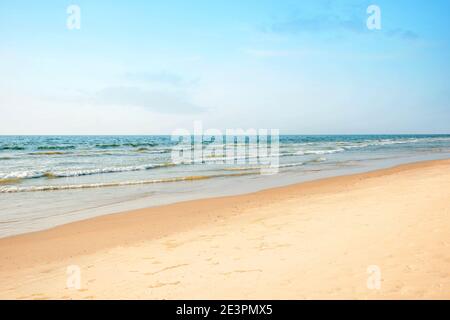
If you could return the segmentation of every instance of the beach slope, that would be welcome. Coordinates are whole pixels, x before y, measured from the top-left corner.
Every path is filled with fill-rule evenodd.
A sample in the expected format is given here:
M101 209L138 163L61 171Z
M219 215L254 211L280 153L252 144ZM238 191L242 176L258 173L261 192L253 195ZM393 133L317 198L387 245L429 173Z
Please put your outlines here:
M308 299L312 298L329 299L450 299L450 159L410 164L368 173L331 178L237 196L198 200L104 216L60 226L49 230L0 239L0 299L89 299L112 298L165 299Z

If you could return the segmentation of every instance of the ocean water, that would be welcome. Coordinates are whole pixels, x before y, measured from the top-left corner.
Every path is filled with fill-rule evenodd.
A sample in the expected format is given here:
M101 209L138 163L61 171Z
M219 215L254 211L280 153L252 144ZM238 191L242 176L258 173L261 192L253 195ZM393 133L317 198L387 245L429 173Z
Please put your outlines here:
M336 175L360 172L421 160L450 158L450 135L349 135L319 136L285 135L279 137L279 147L271 156L276 156L278 162L278 173L271 175L262 175L260 169L264 166L244 156L234 155L231 159L227 153L230 146L215 143L224 153L213 153L199 162L175 163L171 152L181 144L168 136L0 136L0 237L48 228L56 225L103 214L191 199L249 192L271 187ZM201 148L208 148L210 141L204 141Z

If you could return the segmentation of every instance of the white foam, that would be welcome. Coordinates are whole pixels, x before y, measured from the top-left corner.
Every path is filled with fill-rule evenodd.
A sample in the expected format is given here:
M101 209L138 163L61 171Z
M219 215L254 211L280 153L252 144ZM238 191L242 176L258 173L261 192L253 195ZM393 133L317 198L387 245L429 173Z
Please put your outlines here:
M127 172L136 171L147 170L151 169L169 166L173 165L169 163L167 164L152 164L135 166L115 167L110 167L90 169L80 169L64 171L31 170L19 171L15 171L7 173L0 173L0 179L15 179L13 178L23 179L40 178L45 176L62 177L73 177L89 175L109 173Z

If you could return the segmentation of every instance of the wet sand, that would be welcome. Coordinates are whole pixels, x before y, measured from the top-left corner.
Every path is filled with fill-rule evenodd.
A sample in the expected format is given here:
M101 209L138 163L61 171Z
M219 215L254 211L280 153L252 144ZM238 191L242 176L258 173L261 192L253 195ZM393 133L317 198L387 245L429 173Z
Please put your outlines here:
M99 299L103 298L184 299L236 298L293 299L317 298L328 299L426 299L431 298L450 299L450 159L409 164L373 172L325 179L236 196L190 201L98 217L61 226L48 230L0 239L0 299ZM67 288L77 283L75 270L80 270L80 288Z

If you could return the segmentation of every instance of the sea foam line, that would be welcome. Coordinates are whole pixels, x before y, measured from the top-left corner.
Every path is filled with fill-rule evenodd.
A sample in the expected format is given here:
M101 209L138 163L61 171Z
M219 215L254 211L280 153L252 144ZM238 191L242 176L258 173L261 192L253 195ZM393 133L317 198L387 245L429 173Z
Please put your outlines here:
M113 173L126 172L148 170L158 168L174 166L176 164L168 163L162 164L153 164L137 166L117 167L111 167L92 169L84 169L68 171L54 171L56 172L42 170L16 171L8 173L4 173L0 174L0 179L11 179L15 178L24 179L29 179L46 177L50 178L71 177L84 176L89 175L109 173Z
M68 185L58 185L36 186L29 186L25 187L11 186L0 187L0 193L9 193L28 192L51 191L71 190L110 187L130 186L135 185L141 185L159 183L173 182L192 181L201 180L224 177L232 177L256 174L260 172L244 172L246 173L228 174L221 174L202 176L192 176L180 177L157 179L148 180L126 181L121 182L99 183L88 184Z

